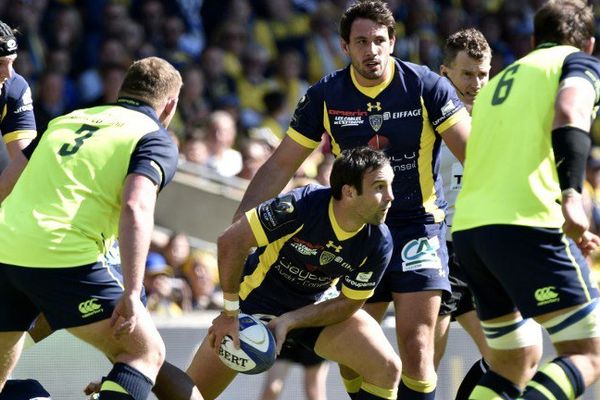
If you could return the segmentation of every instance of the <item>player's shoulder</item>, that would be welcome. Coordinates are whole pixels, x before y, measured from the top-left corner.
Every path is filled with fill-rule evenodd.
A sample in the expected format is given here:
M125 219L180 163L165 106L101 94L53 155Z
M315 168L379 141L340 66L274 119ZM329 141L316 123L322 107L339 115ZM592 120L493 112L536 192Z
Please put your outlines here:
M31 93L29 85L26 80L22 76L15 72L4 84L8 97L13 98L20 98L28 93L28 96L31 97Z
M334 71L324 76L316 83L312 86L313 90L325 90L326 87L328 91L333 87L345 84L350 77L350 66L345 67L345 68Z
M320 185L311 183L294 189L289 194L293 195L296 200L302 200L313 203L328 200L331 196L331 189Z

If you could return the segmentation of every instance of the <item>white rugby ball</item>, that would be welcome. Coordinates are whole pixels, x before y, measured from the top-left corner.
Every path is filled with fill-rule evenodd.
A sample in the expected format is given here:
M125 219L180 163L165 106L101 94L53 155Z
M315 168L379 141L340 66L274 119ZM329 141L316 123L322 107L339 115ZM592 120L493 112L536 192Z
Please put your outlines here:
M240 349L235 349L232 339L227 335L223 340L219 349L219 357L224 364L235 371L246 374L257 374L265 371L271 367L275 361L276 357L276 342L274 337L267 327L257 318L251 315L240 313L238 317L239 323L239 327Z

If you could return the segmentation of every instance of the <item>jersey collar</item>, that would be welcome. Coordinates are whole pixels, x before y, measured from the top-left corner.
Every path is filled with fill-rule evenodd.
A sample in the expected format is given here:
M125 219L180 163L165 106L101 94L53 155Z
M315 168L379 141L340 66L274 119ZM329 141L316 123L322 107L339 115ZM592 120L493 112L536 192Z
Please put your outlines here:
M129 109L138 111L148 116L157 122L162 126L162 124L158 118L157 114L153 107L146 103L139 100L125 97L121 97L117 100L117 104L124 107Z
M331 225L336 235L337 239L341 241L346 240L356 235L360 231L364 228L365 224L363 224L360 228L355 231L349 232L344 230L338 223L333 210L333 199L330 200L328 207L328 213Z
M374 98L378 96L381 92L387 88L393 79L395 74L396 65L394 57L389 57L388 61L391 65L390 66L391 72L386 80L376 86L370 87L361 86L358 82L356 78L356 72L353 66L350 64L350 73L352 81L357 89L362 93L370 98Z

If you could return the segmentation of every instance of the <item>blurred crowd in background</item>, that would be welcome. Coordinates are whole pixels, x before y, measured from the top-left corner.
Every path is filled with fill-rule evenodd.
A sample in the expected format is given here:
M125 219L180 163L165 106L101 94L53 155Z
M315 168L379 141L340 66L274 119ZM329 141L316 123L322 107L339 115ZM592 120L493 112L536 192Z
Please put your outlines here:
M113 102L131 60L153 55L161 56L176 66L182 73L184 83L176 116L169 127L180 149L180 168L190 172L223 179L223 184L247 182L282 139L296 104L309 86L325 75L347 65L347 59L340 46L337 32L339 17L349 2L344 0L0 0L0 19L19 30L19 50L14 69L30 83L38 132L43 132L51 119L77 108ZM397 21L396 56L404 60L426 65L435 71L439 69L443 44L448 35L462 28L475 27L482 31L493 51L491 76L531 50L532 14L544 0L388 0ZM174 233L165 243L155 244L148 258L146 282L150 308L157 313L175 315L191 310L221 308L215 252L193 249L185 233ZM291 186L314 182L327 185L332 158L326 141L301 168ZM600 147L592 152L588 168L590 208L596 226L600 228ZM595 123L593 131L596 144L600 144L600 123Z

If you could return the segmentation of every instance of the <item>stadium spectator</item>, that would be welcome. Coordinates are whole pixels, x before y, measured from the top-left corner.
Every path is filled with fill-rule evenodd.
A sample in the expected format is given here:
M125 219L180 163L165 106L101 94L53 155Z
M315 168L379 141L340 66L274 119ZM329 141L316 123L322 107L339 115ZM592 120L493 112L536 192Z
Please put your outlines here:
M516 398L529 399L552 398L577 399L600 375L600 322L598 318L598 286L591 279L591 271L584 257L600 245L600 237L590 232L582 198L582 187L591 139L589 134L592 116L599 103L600 62L591 56L594 45L594 13L584 0L558 0L546 3L535 13L533 42L534 50L505 69L480 90L473 108L472 132L468 143L463 186L458 196L452 232L455 250L475 299L477 309L490 351L489 361L491 368L482 378L469 397L479 399ZM541 331L537 322L547 330L558 356L539 368ZM511 162L496 168L503 155L511 155ZM511 127L505 121L519 121Z
M240 178L248 180L252 179L262 164L267 160L271 153L271 149L265 141L257 139L247 139L241 144L242 170L236 175Z
M331 175L332 188L306 186L265 202L232 224L218 239L219 276L224 295L224 312L215 319L188 369L188 373L206 400L215 399L229 384L237 374L218 359L217 350L226 334L231 337L235 346L239 347L239 312L273 317L268 325L276 337L278 354L286 343L295 343L313 353L360 371L365 378L355 399L395 399L401 366L400 361L377 322L360 308L373 291L384 271L391 255L392 239L383 221L392 200L391 185L393 174L388 158L383 153L365 147L344 152L335 162ZM340 279L341 295L319 302ZM249 249L259 246L257 250L248 257Z
M147 257L144 275L144 286L146 290L147 302L147 309L154 314L164 316L178 316L182 315L184 310L191 311L191 293L189 288L185 282L178 278L174 278L172 269L167 265L166 260L161 254L154 252L150 252Z
M233 148L237 135L237 129L235 121L229 112L222 111L215 111L209 115L205 130L206 131L205 142L209 153L207 163L207 167L224 177L234 176L242 170L242 163L241 154Z
M203 50L200 60L200 64L205 76L205 97L209 103L213 110L222 105L224 101L233 97L237 99L236 83L234 79L226 72L224 63L225 53L220 47L210 46Z
M223 307L222 296L218 280L218 269L216 257L208 251L194 250L191 255L183 267L183 275L191 289L191 305L193 310L220 309Z
M174 276L178 277L182 277L182 270L183 266L187 261L191 253L191 248L188 236L182 232L173 232L170 236L164 248L160 252L165 258L168 264L173 270Z

